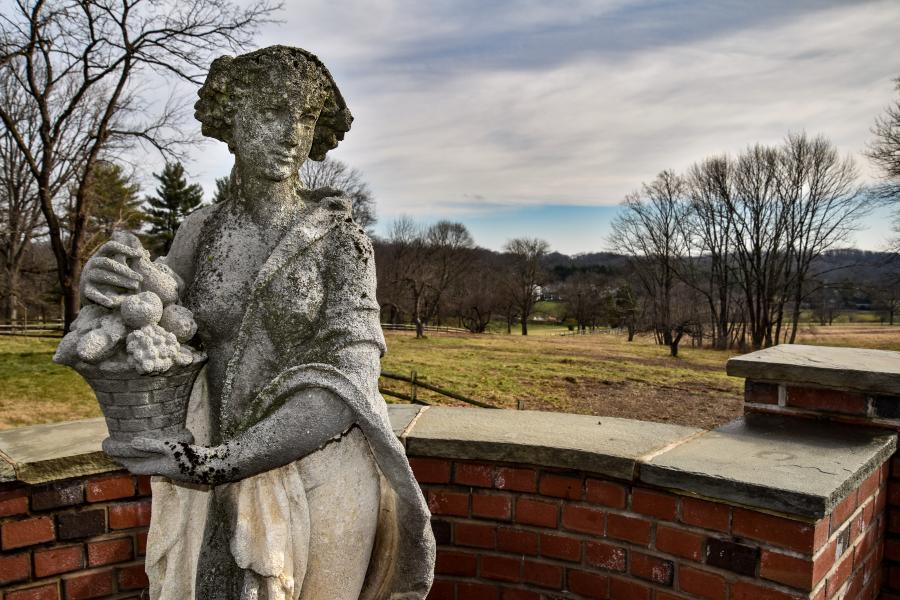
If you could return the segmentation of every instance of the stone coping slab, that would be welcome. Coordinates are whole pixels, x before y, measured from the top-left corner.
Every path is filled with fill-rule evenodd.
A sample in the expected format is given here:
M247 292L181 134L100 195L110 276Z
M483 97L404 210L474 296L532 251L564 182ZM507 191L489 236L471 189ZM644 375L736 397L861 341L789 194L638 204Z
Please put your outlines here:
M101 448L101 442L109 435L103 417L85 420L33 426L0 431L0 482L17 480L30 484L39 483L120 469L119 465L107 457Z
M868 349L784 344L732 358L727 362L726 369L728 375L761 381L824 387L888 395L900 395L900 352Z
M410 455L454 459L496 461L578 470L620 480L643 482L723 501L811 519L825 516L855 486L893 453L897 444L894 432L774 415L751 415L711 432L686 427L617 418L530 411L388 405L392 429L403 440ZM118 470L119 466L104 455L100 446L108 431L102 418L0 431L0 482L39 483Z
M634 478L637 464L652 455L701 433L702 429L626 419L547 412L440 407L430 407L423 411L405 440L409 455L476 460L492 460L580 470L629 481Z
M675 489L738 504L817 519L826 515L894 452L897 446L897 435L889 431L849 426L833 422L799 419L777 415L749 414L743 418L695 438L652 459L640 468L640 480L648 484Z

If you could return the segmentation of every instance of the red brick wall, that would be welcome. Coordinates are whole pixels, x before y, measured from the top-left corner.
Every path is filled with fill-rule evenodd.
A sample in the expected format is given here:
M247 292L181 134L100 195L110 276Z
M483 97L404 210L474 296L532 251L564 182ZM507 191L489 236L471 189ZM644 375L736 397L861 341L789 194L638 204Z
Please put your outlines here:
M881 559L888 466L878 469L827 518L810 523L619 482L597 479L585 473L536 469L528 466L445 461L431 458L410 459L434 515L433 523L439 546L435 585L429 598L433 600L529 600L565 598L643 600L707 599L711 600L876 599L882 579Z
M77 600L93 598L123 599L140 597L148 582L142 564L150 516L149 479L120 472L107 475L65 480L37 486L8 485L0 487L0 596L4 600Z
M900 431L900 397L867 394L851 391L772 383L766 383L747 380L745 386L745 410L749 412L768 412L807 418L821 418L855 425L872 426ZM886 524L884 562L886 573L882 596L883 600L900 600L900 452L892 458L887 497L888 511L885 516Z
M411 462L432 509L439 552L432 599L477 600L585 599L670 600L682 599L771 600L843 598L847 600L876 598L880 583L888 467L880 468L826 519L809 523L621 482L599 479L587 474L517 465L462 462L412 457ZM35 486L0 486L0 600L137 599L147 584L142 562L150 513L149 481L120 472Z

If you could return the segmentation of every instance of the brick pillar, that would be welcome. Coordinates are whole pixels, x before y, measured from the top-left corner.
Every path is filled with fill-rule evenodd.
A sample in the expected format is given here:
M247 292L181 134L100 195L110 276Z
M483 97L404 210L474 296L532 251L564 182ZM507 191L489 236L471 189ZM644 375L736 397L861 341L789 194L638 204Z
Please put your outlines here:
M773 413L807 419L817 419L843 423L850 427L876 427L900 432L900 352L863 349L788 345L782 345L731 359L727 367L728 374L745 378L745 413ZM879 557L883 556L884 581L881 598L885 600L900 600L900 456L894 454L886 470L889 475L887 493L884 498L876 497L873 519L881 518Z

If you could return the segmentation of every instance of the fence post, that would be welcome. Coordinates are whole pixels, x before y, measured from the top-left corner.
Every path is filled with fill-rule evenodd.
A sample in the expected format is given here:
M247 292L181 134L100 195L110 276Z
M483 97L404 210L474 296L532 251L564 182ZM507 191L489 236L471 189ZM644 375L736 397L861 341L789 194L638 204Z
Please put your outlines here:
M411 400L414 404L417 399L417 383L416 385L417 377L417 371L412 369L411 374Z

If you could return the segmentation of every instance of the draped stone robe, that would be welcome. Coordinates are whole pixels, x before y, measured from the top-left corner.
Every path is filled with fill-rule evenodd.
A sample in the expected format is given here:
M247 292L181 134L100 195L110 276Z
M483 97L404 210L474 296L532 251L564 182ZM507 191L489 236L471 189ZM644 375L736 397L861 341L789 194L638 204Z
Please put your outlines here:
M195 387L192 411L213 411L213 439L228 440L240 434L307 388L329 389L351 409L382 476L378 531L361 599L424 599L431 584L435 552L429 512L408 464L403 447L392 432L384 400L378 393L379 359L385 348L379 321L373 248L367 236L351 219L346 199L327 198L308 205L299 223L286 233L264 264L252 286L222 383L220 403L208 402L202 377ZM305 564L303 488L293 464L215 488L177 484L155 477L153 511L146 566L151 579L151 598L162 600L204 598L279 600L299 597ZM194 255L195 275L186 303L203 320L203 298L215 297L214 278L204 277L203 225L199 243ZM255 575L236 588L223 584L228 575L224 562ZM198 534L198 520L205 520L202 539ZM215 206L201 218L206 224ZM260 582L256 586L246 587L251 579ZM265 528L247 526L265 522Z

